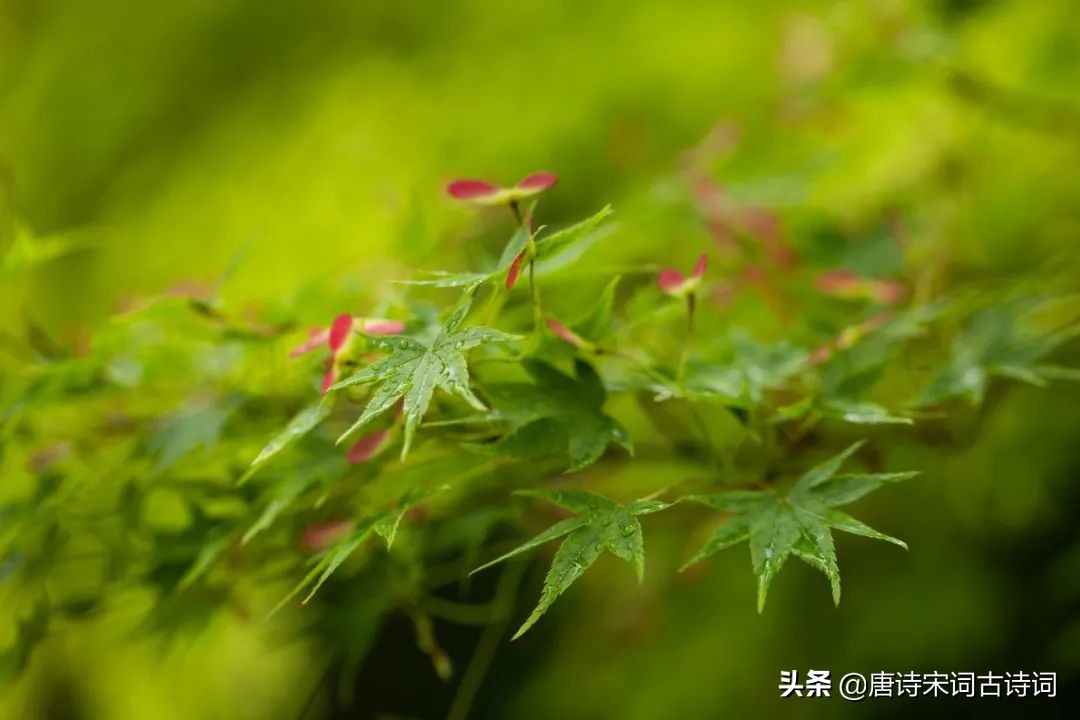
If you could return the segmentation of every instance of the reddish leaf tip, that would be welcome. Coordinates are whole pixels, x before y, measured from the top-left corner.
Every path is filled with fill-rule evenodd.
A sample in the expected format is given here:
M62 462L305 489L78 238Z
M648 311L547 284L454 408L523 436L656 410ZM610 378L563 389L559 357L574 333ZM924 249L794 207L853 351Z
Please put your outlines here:
M352 531L355 521L350 518L338 518L321 522L306 528L301 535L300 543L303 548L311 552L319 552L329 547Z
M831 358L833 351L831 344L825 344L815 349L808 357L808 364L815 366L823 364Z
M702 278L707 268L708 258L705 253L701 254L693 267L692 276L693 278L698 279Z
M337 316L334 320L328 336L328 343L330 348L333 353L337 353L346 340L353 325L353 319L351 315L344 313Z
M840 269L842 270L834 270L823 273L818 277L817 284L819 291L825 294L846 294L855 290L859 284L860 278L858 274L852 271Z
M321 383L321 391L324 396L330 388L336 381L337 373L335 368L332 365L325 373Z
M306 341L290 350L289 356L294 358L305 354L328 343L329 335L329 331L324 328L311 328L309 331L309 336Z
M506 289L512 289L520 274L521 265L525 254L523 250L513 260L509 268L505 284Z
M538 172L528 175L516 184L517 189L533 192L539 192L547 189L557 184L559 179L555 173L549 172Z
M824 272L817 278L817 288L821 293L846 299L867 299L881 304L892 305L901 301L905 295L905 287L896 281L868 278L850 270L841 269Z
M362 328L364 333L371 335L388 335L399 334L405 331L405 324L399 321L384 319L369 319L363 322Z
M346 455L346 460L351 464L357 464L362 463L372 458L382 447L389 433L388 429L383 429L371 433L360 438L351 446Z
M581 339L563 324L554 318L547 318L547 325L550 331L562 340L576 347L581 347Z
M899 303L905 297L905 289L903 285L895 281L881 280L874 283L873 293L875 298L879 303L887 305L893 305Z
M670 268L664 268L659 271L657 278L657 283L660 290L666 293L677 293L681 288L685 282L685 277L677 270Z
M499 192L500 188L488 182L475 179L459 179L448 184L446 189L448 194L455 199L467 201L487 197L495 194Z

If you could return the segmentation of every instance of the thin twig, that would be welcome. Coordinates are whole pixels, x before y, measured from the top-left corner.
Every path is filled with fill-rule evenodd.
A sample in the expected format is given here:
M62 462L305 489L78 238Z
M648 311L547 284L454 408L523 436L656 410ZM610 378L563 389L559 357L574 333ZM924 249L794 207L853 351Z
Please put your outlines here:
M481 636L460 684L446 720L463 720L467 718L473 703L493 660L499 644L506 633L514 600L527 563L523 562L516 562L508 565L500 577L492 605L494 620L486 627Z

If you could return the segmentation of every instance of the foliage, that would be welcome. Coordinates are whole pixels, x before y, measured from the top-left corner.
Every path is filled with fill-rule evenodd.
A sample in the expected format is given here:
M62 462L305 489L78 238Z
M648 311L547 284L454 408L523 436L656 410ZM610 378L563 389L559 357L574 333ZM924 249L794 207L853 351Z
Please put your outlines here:
M491 451L504 456L525 460L556 456L563 452L569 457L569 471L581 470L601 457L609 443L617 444L632 453L632 443L627 430L616 420L602 411L607 392L596 370L582 359L574 362L575 377L568 376L542 361L527 360L522 363L532 383L508 383L491 385L489 391L497 410L497 418L509 422L508 431L489 446Z
M469 388L469 379L464 352L484 344L507 341L515 337L489 328L479 327L459 328L471 305L468 298L451 314L429 346L408 338L383 338L374 347L387 355L331 387L335 390L366 383L380 383L361 415L342 438L365 425L399 401L403 402L404 426L404 440L401 451L402 461L406 457L416 428L429 407L434 389L439 388L458 395L476 409L487 409Z
M598 495L583 491L534 491L521 493L545 500L577 514L559 522L523 545L478 568L483 569L565 535L545 579L543 591L539 603L512 639L516 639L525 633L569 586L588 569L605 550L619 558L634 563L639 583L643 578L645 565L643 531L637 516L658 512L667 507L667 503L645 499L636 500L624 506Z
M707 273L708 254L700 255L690 274L644 266L603 279L596 298L567 325L550 312L543 282L557 286L559 269L588 262L582 252L611 219L610 206L560 231L533 227L537 196L556 181L548 172L541 187L508 190L478 181L451 185L450 194L476 204L507 206L517 226L490 269L412 282L415 292L460 293L444 317L420 298L380 304L389 318L338 317L328 330L314 328L293 357L328 345L328 353L285 382L277 368L261 377L257 369L293 335L293 324L240 319L216 298L160 297L137 306L101 329L88 352L41 355L4 405L6 443L17 435L38 438L30 463L40 480L35 496L6 505L5 582L31 582L55 573L48 560L101 531L101 513L115 517L105 543L122 575L157 588L160 614L198 587L226 589L234 573L294 573L293 536L311 556L305 571L269 614L306 590L302 605L340 574L365 574L378 567L373 555L358 552L373 533L392 543L409 512L448 518L407 532L436 533L440 521L505 517L504 483L571 513L524 544L479 567L484 570L561 537L537 605L513 637L521 638L605 551L633 564L640 581L645 568L643 517L688 500L732 514L687 564L747 539L762 611L771 580L792 555L825 573L838 604L840 580L833 529L904 545L837 508L915 472L837 472L868 440L858 441L781 488L787 465L811 436L828 442L839 426L909 425L958 398L978 405L995 377L1041 384L1074 372L1048 363L1051 354L1074 334L1076 305L1068 295L978 302L981 310L968 314L971 298L945 295L906 304L904 282L786 261L769 272L804 290L798 305L815 322L775 342L726 325L728 288ZM635 444L615 408L627 409L627 399L655 420L661 435L686 426L678 443L704 449L705 480L688 478L625 504L593 492L586 469L598 462L629 463ZM70 501L98 479L81 469L102 461L87 435L73 448L51 433L65 404L77 396L117 413L114 432L127 439L108 484L115 489L76 513ZM21 626L8 666L20 668L54 617L95 601L94 594L51 605L42 597ZM940 369L923 373L915 392L898 393L881 382L890 370L927 351L941 354ZM738 443L717 448L703 414L719 407L736 421ZM461 561L474 558L503 522L483 520L466 545L452 540L447 550ZM408 565L412 593L422 593L428 553L416 544L397 560ZM184 517L175 528L149 517L164 493ZM417 629L440 674L448 671L425 619ZM567 489L545 489L548 476L560 469L573 475ZM158 392L176 400L177 410L163 414L149 399ZM775 237L773 251L787 259L799 254ZM126 548L137 535L146 546L141 561ZM398 444L401 463L385 460L381 448ZM431 494L446 481L451 492ZM612 444L627 453L605 455Z
M834 603L840 604L840 577L830 528L894 543L906 549L906 543L876 531L852 517L836 509L875 490L884 483L908 479L917 473L870 473L836 476L841 464L861 446L861 442L850 446L839 454L803 474L783 497L772 492L758 491L731 491L709 495L695 495L687 498L737 515L719 528L689 563L696 562L715 552L748 539L754 570L758 580L758 611L763 610L769 584L791 554L824 573L830 582Z
M87 658L113 659L101 626L139 637L192 634L224 616L251 633L309 638L294 683L328 664L347 684L377 642L393 642L404 617L440 679L449 676L470 635L452 624L484 626L475 657L531 657L530 683L564 688L615 642L638 641L608 675L661 678L637 688L592 677L579 716L677 714L707 691L731 704L750 686L740 668L777 667L762 637L794 657L798 641L823 648L843 622L896 659L925 635L942 648L1008 646L983 598L1001 555L1023 558L1032 535L1068 547L1031 508L1060 505L1054 484L1076 470L1037 446L1072 447L1064 386L1076 373L1075 173L1068 171L1076 136L1074 40L1065 11L1043 3L848 3L825 12L754 4L547 6L535 13L495 3L469 4L449 34L426 8L198 3L163 9L110 47L97 47L116 17L105 7L0 12L6 112L0 122L0 312L0 384L0 601L9 620L0 640L0 681L36 667L61 678L41 696L69 696L64 664L99 682ZM792 593L797 571L771 582L792 555L825 574L838 602L842 561L849 598L828 624L806 621L820 597ZM510 186L469 180L438 189L449 167L487 168L511 179L540 158L565 174L535 173ZM213 275L246 243L223 276L129 299L104 322L102 303L132 289L163 288L180 272ZM1024 574L1022 587L1048 587L1067 598L1077 576L1074 549L1048 577ZM715 551L747 539L753 574L736 574ZM842 534L894 541L855 517L910 540L911 557ZM896 614L936 584L945 612ZM1077 629L1029 627L1025 637L1055 637L1071 658ZM650 573L639 589L608 552L643 573L648 532ZM1010 585L996 615L1025 618ZM752 577L770 612L750 623ZM651 645L630 632L647 623L669 633ZM1031 399L1024 415L993 414L1001 404ZM941 555L939 576L917 575L928 554ZM685 152L722 107L731 115ZM730 664L694 663L719 645ZM710 647L695 610L715 616ZM610 72L588 72L602 43ZM927 477L868 495L922 468ZM458 675L475 691L479 660ZM1052 389L1008 395L1015 382ZM727 689L700 680L724 669ZM805 633L775 632L785 622L802 622ZM560 630L576 642L542 644Z

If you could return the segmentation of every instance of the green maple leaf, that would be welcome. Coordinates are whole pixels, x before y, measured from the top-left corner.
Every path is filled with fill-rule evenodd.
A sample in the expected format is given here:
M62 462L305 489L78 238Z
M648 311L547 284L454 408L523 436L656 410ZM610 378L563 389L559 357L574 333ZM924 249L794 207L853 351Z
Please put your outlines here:
M526 543L476 569L475 573L530 550L553 539L566 536L556 553L546 578L538 605L511 639L517 639L532 627L562 593L595 562L602 552L606 550L619 558L634 564L639 582L644 578L644 552L642 528L637 516L653 513L668 507L670 503L647 499L640 499L624 505L595 494L579 490L560 491L521 491L517 494L539 498L575 513L572 517L559 521Z
M1051 303L1037 300L1029 302L1008 302L978 311L953 341L948 364L929 382L921 398L921 405L935 405L957 397L964 398L975 406L982 402L990 379L994 377L1008 378L1044 387L1051 379L1076 379L1080 374L1074 369L1045 364L1041 361L1079 332L1074 324L1062 330L1047 332L1031 327L1030 318Z
M29 665L34 651L48 636L52 610L45 601L39 600L28 617L21 617L15 620L15 636L14 643L0 654L0 683L7 683L16 681Z
M469 375L464 351L489 343L510 341L519 337L490 328L477 326L462 328L461 324L469 310L471 298L467 299L451 314L430 344L404 336L387 336L372 340L375 347L388 355L334 385L331 390L367 383L378 383L376 389L360 417L340 438L339 442L393 406L399 399L403 399L404 439L401 456L404 461L411 445L416 428L427 411L436 387L458 396L478 410L485 411L486 407L473 393L469 386Z
M483 284L496 278L504 277L514 260L528 248L527 261L536 261L542 270L556 269L577 259L598 226L614 212L609 204L588 218L573 225L538 239L538 235L546 228L540 227L531 233L523 227L517 229L506 244L498 259L486 271L453 273L439 272L427 272L428 278L398 281L403 284L445 288L461 287L471 292ZM531 209L525 215L531 215Z
M255 520L241 538L240 545L246 545L258 534L271 527L281 514L293 506L305 491L319 483L328 483L343 476L349 466L346 460L339 455L318 457L314 460L302 463L292 469L279 480L270 484L265 503Z
M606 205L588 218L573 225L546 236L536 241L536 258L538 262L548 261L551 265L556 258L571 254L575 247L580 245L593 234L594 230L610 216L614 211L610 205Z
M615 296L621 279L621 275L617 275L608 282L591 309L577 322L571 328L576 334L588 340L596 342L602 340L609 332L612 324Z
M778 408L772 422L781 423L804 419L808 417L821 417L841 420L853 424L901 424L910 425L914 423L913 419L905 415L894 412L875 402L851 400L839 398L822 398L809 395L798 401Z
M914 420L904 415L896 413L879 404L867 401L856 401L837 398L824 400L820 409L821 414L825 417L839 419L854 424L901 424L910 425L914 424Z
M202 407L191 407L185 408L163 419L155 430L148 447L150 454L156 458L154 472L162 472L170 468L185 456L197 449L202 449L207 455L221 437L225 425L231 416L242 404L242 399L238 396L231 396Z
M538 360L526 360L522 365L537 384L507 383L487 388L498 412L497 417L510 421L512 429L489 448L498 454L521 459L534 459L561 454L568 455L570 462L569 471L580 470L596 461L611 442L633 453L633 447L629 434L620 423L603 412L606 393L602 381L590 364L579 359L575 361L575 377L571 377Z
M400 284L432 287L439 288L464 288L468 290L474 289L491 278L496 273L492 272L465 272L455 273L435 271L427 271L428 278L417 280L403 280L395 281Z
M301 603L306 605L334 572L373 534L382 537L388 550L392 547L401 521L407 510L437 491L447 489L447 485L430 490L415 489L405 493L399 500L394 507L373 513L358 520L348 534L314 558L314 565L301 581L275 606L270 615L274 615L286 604L306 588L311 587Z
M259 469L297 440L310 432L320 423L328 417L332 409L330 404L323 402L321 399L303 408L287 423L286 427L267 443L238 482L243 483L250 479Z
M836 475L839 468L863 443L859 442L802 475L784 497L767 491L732 491L709 495L689 496L685 499L737 514L719 527L698 553L687 562L684 568L720 550L748 540L754 572L758 580L757 602L758 612L763 610L770 582L792 554L824 573L830 582L834 603L840 603L840 577L831 530L839 530L908 547L902 541L879 532L836 508L858 499L884 484L908 479L919 473L913 472Z
M673 397L684 397L692 401L717 402L747 407L763 403L767 391L786 387L805 368L806 352L786 342L771 346L763 345L742 331L733 331L731 335L732 348L728 359L709 363L692 363L688 366L683 387L679 387L673 382L669 384L653 384L649 387L656 392L658 401Z
M498 260L491 269L483 272L464 272L458 273L436 272L427 272L428 278L419 280L411 280L397 281L401 284L425 286L441 288L464 288L466 292L471 292L486 282L504 274L509 268L513 261L526 247L535 234L531 234L524 228L518 228L504 247Z

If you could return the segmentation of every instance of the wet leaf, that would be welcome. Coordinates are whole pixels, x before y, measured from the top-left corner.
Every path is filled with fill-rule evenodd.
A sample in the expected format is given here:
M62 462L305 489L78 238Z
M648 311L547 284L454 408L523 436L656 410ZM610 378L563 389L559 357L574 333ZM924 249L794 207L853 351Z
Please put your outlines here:
M485 327L459 327L470 307L468 298L447 320L434 340L429 345L408 337L391 337L372 339L372 345L388 355L331 387L336 390L360 384L373 384L377 385L362 414L341 437L341 441L402 400L404 421L404 441L400 457L404 460L411 446L416 428L427 411L436 388L460 397L477 410L483 411L487 409L472 391L464 352L481 345L507 342L518 337Z
M549 541L565 536L547 573L539 603L511 639L517 639L533 626L552 604L605 551L633 564L639 581L643 579L645 561L642 528L637 516L658 512L670 504L652 500L638 500L624 506L604 497L581 490L560 491L523 491L519 494L544 500L575 513L573 517L562 520L519 547L472 571L477 572L533 549Z
M474 289L491 277L492 273L454 273L430 272L431 278L419 280L401 280L396 282L402 284L435 287L440 288L465 288L469 290Z
M713 362L693 362L688 365L684 384L681 388L672 383L651 385L660 400L669 397L684 397L691 400L748 406L762 403L767 392L787 387L795 377L804 370L807 356L805 351L786 342L770 345L760 344L743 331L732 332L732 349L730 354Z
M826 417L838 419L855 424L902 424L911 425L914 421L909 417L893 412L878 404L865 401L858 402L837 399L825 402L821 412Z
M430 490L413 490L405 493L394 507L368 515L357 521L350 532L343 538L317 556L314 566L286 597L281 600L270 613L272 617L286 604L304 590L311 587L300 604L307 604L322 586L359 547L374 533L383 538L388 549L392 546L401 520L407 510L437 491L446 489L446 485Z
M601 380L591 365L579 359L575 363L576 376L572 377L539 360L528 360L523 364L535 383L509 383L490 386L488 390L499 416L510 423L511 429L502 438L485 449L503 456L526 460L564 454L569 460L569 471L581 470L599 459L609 444L615 443L632 454L633 446L629 434L619 422L602 411L607 394Z
M293 417L283 430L270 441L260 452L240 480L241 484L246 481L275 456L298 439L308 433L330 414L331 405L320 400L305 407Z
M576 224L537 240L536 245L536 255L538 261L550 258L561 253L587 237L608 217L614 212L610 205L606 205L599 211L592 216Z
M1006 378L1038 386L1046 385L1052 379L1069 378L1072 374L1044 363L1045 358L1079 332L1075 325L1050 333L1031 326L1027 321L1049 302L1032 301L1028 302L1006 302L979 310L955 337L951 345L949 362L927 384L920 401L922 405L937 405L955 398L963 399L975 406L982 403L990 379L994 377Z
M773 422L786 422L800 420L814 414L821 417L841 420L848 423L864 425L891 424L899 424L910 425L914 423L913 419L901 413L892 411L879 404L867 401L858 401L839 399L823 399L809 395L801 400L779 408Z
M749 541L753 570L758 580L757 601L758 612L763 611L770 583L792 554L825 574L829 581L834 602L838 604L840 599L840 576L831 531L838 530L893 543L906 548L903 542L873 529L836 508L855 500L885 484L909 479L918 473L913 472L836 475L839 468L863 443L855 443L840 453L804 473L784 496L765 491L732 491L709 495L692 495L684 499L736 514L723 523L706 543L686 564L684 568L720 550L745 541Z
M292 506L302 493L322 479L338 477L347 469L348 463L338 456L331 456L325 459L305 463L294 469L284 478L273 483L261 512L241 538L241 545L246 545L259 533L271 527L280 515Z
M584 317L574 325L573 329L575 333L591 341L598 341L604 338L609 331L612 320L614 300L621 276L615 276L607 284L594 305Z

